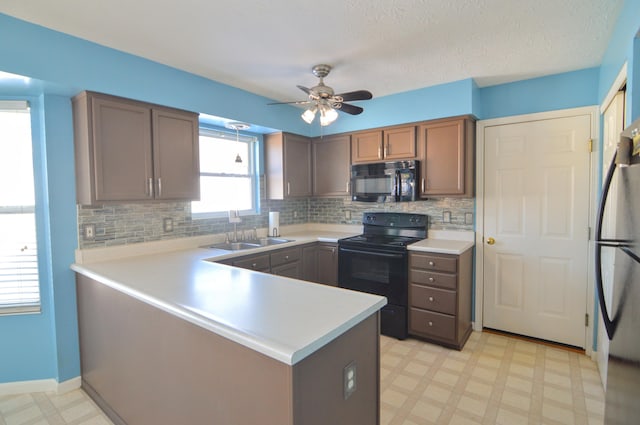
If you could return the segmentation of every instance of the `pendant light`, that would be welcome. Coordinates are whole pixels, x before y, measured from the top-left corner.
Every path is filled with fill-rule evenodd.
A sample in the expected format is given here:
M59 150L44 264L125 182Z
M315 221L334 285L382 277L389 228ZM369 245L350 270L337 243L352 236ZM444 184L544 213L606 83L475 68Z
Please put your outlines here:
M236 131L236 140L238 144L239 142L239 131L242 130L246 130L251 127L250 126L249 124L241 122L230 122L226 124L226 128L232 129ZM244 161L243 160L238 152L235 159L235 163L240 164Z

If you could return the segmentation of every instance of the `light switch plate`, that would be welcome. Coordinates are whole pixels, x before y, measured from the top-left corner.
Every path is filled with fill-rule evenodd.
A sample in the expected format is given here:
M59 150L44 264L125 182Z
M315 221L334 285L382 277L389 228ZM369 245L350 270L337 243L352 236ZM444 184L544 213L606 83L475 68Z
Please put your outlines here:
M469 212L465 213L465 224L473 224L473 213Z
M443 214L443 223L451 223L451 211L444 211Z
M164 218L163 223L163 228L164 232L172 232L173 230L173 219L171 218Z

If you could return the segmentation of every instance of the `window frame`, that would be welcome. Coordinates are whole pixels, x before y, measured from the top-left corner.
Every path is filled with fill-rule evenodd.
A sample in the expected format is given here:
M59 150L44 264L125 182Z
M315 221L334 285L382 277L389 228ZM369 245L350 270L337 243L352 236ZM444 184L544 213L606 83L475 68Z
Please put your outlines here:
M0 316L27 314L39 314L42 312L43 296L43 279L45 279L45 274L42 269L42 242L39 221L40 200L38 192L37 173L38 162L37 157L38 156L33 125L34 117L30 102L26 100L0 99L0 111L14 111L27 113L29 117L31 155L30 162L32 166L31 171L33 174L33 183L34 205L28 205L0 206L3 214L33 214L34 245L33 254L24 253L19 255L15 258L25 256L35 256L35 260L28 264L35 263L35 280L36 284L29 287L33 289L37 287L37 300L30 302L5 303L0 301ZM15 283L15 288L20 288L19 283Z
M256 135L231 132L207 127L201 125L199 129L199 136L206 136L229 141L247 143L249 156L248 157L250 174L216 173L200 171L199 178L204 176L209 177L223 177L227 178L240 177L250 177L251 193L251 208L238 211L241 216L260 215L258 177L259 139ZM191 214L193 220L217 218L224 218L228 217L228 210L220 211L193 212L192 209ZM203 185L201 183L201 191Z

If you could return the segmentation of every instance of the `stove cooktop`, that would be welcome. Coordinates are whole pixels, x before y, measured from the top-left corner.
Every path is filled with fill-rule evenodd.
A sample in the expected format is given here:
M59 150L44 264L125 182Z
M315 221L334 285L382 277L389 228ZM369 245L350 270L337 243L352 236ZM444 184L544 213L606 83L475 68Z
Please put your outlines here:
M372 247L396 247L403 248L410 244L421 240L421 238L390 235L369 235L364 234L340 240L341 242L357 244Z

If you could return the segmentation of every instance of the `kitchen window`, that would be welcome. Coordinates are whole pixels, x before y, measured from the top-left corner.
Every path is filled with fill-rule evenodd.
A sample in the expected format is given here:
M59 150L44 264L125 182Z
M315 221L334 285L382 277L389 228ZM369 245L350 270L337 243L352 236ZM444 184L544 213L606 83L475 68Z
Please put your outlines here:
M40 311L40 298L38 264L36 237L34 175L31 129L31 119L28 104L24 101L0 101L0 315L36 312Z
M244 214L257 214L258 197L256 161L257 138L252 136L240 135L223 131L201 128L199 140L200 172L200 188L201 200L192 202L192 214L194 218L207 218L226 217L229 210L237 210Z

